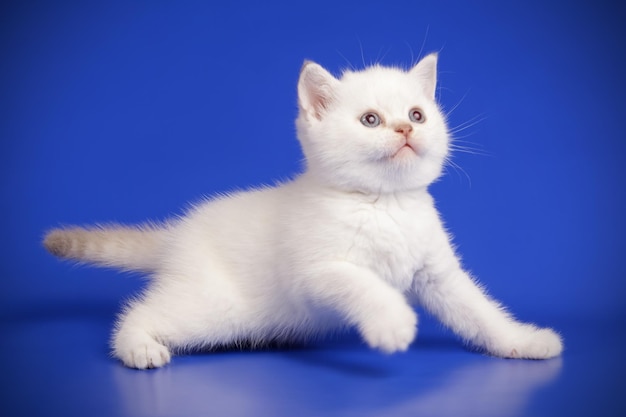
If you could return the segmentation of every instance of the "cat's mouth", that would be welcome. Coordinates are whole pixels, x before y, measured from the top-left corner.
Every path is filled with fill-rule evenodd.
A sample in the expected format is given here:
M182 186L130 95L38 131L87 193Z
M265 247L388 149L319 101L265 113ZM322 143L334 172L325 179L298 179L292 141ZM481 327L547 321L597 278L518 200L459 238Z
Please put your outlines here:
M420 154L419 153L415 146L411 144L408 142L406 142L396 150L394 154L391 157L391 159L395 159L404 157L413 156L417 156Z

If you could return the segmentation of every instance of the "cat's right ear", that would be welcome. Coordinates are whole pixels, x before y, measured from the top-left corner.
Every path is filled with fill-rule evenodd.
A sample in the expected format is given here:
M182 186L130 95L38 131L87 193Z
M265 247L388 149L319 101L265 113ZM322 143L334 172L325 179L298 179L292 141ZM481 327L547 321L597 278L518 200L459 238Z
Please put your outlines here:
M300 110L310 116L320 120L327 109L335 97L334 93L339 81L331 74L318 64L311 61L305 61L301 70L298 85L298 99Z
M431 53L419 61L410 71L410 73L419 79L423 86L423 90L428 97L434 100L435 98L435 92L437 80L437 65L438 57L437 53Z

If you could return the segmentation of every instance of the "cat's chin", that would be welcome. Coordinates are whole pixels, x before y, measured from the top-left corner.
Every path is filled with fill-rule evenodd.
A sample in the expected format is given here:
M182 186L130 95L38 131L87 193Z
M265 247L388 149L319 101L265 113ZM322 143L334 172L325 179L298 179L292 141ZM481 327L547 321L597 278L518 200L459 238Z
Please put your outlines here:
M391 157L392 160L400 160L409 159L409 157L412 161L413 159L419 156L418 151L408 144L405 144L394 153Z

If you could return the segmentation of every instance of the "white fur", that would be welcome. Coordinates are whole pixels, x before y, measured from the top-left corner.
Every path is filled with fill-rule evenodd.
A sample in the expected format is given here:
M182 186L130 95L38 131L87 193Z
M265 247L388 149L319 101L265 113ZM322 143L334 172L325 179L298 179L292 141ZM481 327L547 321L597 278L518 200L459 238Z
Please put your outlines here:
M113 353L131 368L159 367L170 361L170 352L190 348L204 348L247 342L254 344L299 339L347 326L356 327L368 345L388 353L406 350L416 335L417 317L409 302L418 302L469 343L496 356L540 359L559 355L563 347L557 333L517 322L479 288L460 265L426 187L439 177L448 153L449 137L445 121L434 100L437 56L429 55L409 71L377 66L358 72L346 72L339 80L315 63L304 63L298 87L300 112L297 122L298 134L308 164L305 172L296 179L276 187L236 193L201 203L180 220L162 227L154 268L153 278L143 295L128 306L120 318L113 337ZM383 122L373 129L360 123L361 114L375 110ZM408 114L413 107L420 107L427 118L423 124L409 121ZM108 246L109 265L117 263L114 248ZM128 252L119 255L128 269ZM412 129L407 138L397 129ZM88 253L79 258L90 261Z

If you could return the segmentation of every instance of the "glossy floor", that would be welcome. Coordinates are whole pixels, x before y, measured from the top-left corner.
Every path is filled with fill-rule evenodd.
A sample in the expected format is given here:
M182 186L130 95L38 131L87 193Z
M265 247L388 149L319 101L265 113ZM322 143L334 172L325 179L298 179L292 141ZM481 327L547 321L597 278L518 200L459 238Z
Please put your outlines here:
M626 404L620 379L626 369L621 358L621 323L592 323L554 322L566 339L567 349L563 357L545 361L502 360L467 351L449 333L427 318L423 319L419 339L406 354L385 356L369 350L352 334L303 347L257 351L231 351L175 357L170 365L159 370L141 371L127 369L107 354L107 342L113 307L82 306L73 309L45 310L8 318L2 324L2 390L0 414L6 416L282 416L556 416L626 415Z

